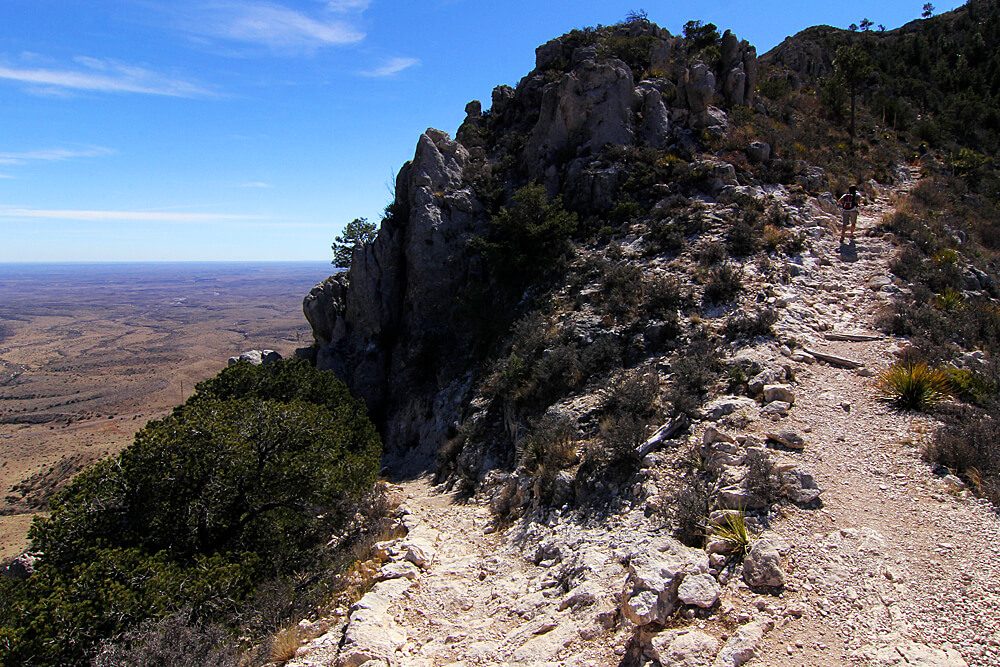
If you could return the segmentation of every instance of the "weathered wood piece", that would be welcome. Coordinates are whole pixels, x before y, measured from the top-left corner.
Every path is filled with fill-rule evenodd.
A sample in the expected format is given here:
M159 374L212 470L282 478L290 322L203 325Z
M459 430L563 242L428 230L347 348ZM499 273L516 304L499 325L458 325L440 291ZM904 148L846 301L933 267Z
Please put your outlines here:
M882 340L885 336L874 334L851 333L843 332L832 332L825 334L825 339L833 341L864 342Z
M662 426L638 448L638 453L640 457L644 457L648 454L656 449L666 440L670 438L684 428L688 426L688 418L683 412L672 420Z
M818 351L808 348L802 348L805 352L820 360L836 366L852 369L861 367L865 364L861 362L838 356Z

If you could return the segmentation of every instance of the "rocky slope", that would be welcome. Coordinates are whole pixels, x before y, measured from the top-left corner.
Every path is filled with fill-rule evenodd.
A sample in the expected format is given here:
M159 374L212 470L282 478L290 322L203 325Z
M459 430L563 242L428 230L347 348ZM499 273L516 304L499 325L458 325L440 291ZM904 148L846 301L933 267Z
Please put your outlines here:
M881 224L920 175L905 165L862 185L868 198L855 243L837 244L839 222L827 171L784 156L794 148L756 141L748 116L767 123L755 92L756 52L727 32L709 47L639 21L594 31L577 31L539 47L534 70L515 88L498 87L488 113L472 102L455 140L429 129L397 179L396 196L374 244L356 249L350 270L315 287L304 304L317 341L316 365L332 369L367 401L385 436L389 464L409 476L398 518L403 537L375 545L370 591L332 617L304 625L311 638L289 666L498 664L567 665L891 665L986 666L1000 661L1000 597L996 511L969 494L960 480L920 461L920 446L935 424L879 401L875 378L908 343L878 334L875 319L892 297L907 290L888 271L897 243ZM533 181L584 221L563 277L506 298L476 242L496 232L490 223ZM507 317L484 354L467 309L469 285L485 286ZM723 528L741 517L750 527L745 556ZM415 474L436 471L440 487Z
M508 528L498 529L489 507L432 489L426 479L403 483L399 517L408 535L376 546L374 588L352 607L342 609L331 630L301 647L293 666L381 664L408 665L487 664L574 665L861 665L988 666L1000 661L1000 551L994 538L1000 523L991 506L970 496L956 480L936 475L919 458L918 446L932 424L925 418L902 414L878 399L872 375L891 362L904 342L873 334L873 315L899 287L885 277L894 246L874 228L894 195L888 189L862 217L857 244L838 245L834 216L819 212L812 218L817 242L798 261L803 272L775 290L778 340L799 341L798 353L766 340L740 353L786 366L792 379L782 400L742 405L738 413L707 412L683 439L660 443L643 461L630 510L602 514L565 510L527 516ZM659 490L675 474L677 451L684 441L702 449L707 463L735 472L754 444L767 441L767 451L783 471L808 471L819 499L784 503L760 518L758 541L742 564L717 553L710 542L707 551L686 547L670 537L658 512ZM787 444L767 437L784 431Z

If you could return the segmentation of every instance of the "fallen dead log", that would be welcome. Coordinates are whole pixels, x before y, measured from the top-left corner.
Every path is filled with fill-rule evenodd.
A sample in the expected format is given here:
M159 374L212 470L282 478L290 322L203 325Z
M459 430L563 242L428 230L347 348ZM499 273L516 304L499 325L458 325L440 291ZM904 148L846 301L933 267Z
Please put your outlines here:
M882 340L884 336L873 334L850 333L842 332L833 332L825 334L825 339L833 341L864 342Z
M662 426L642 444L638 447L638 453L641 458L658 448L662 443L683 429L687 427L689 422L686 414L682 413L667 423Z
M824 361L832 365L852 369L862 367L864 364L858 361L818 351L808 348L803 348L803 351L822 361Z

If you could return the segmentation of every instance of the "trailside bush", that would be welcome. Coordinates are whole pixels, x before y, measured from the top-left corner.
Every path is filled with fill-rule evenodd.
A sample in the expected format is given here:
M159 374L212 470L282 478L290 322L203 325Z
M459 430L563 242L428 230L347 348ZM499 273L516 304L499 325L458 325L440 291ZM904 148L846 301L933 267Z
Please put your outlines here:
M237 618L240 606L265 582L291 575L318 562L332 533L353 519L357 502L374 486L382 446L373 425L363 417L363 407L331 375L294 362L264 368L239 363L199 387L198 394L163 420L149 422L122 453L80 474L52 503L50 517L36 520L29 533L33 549L42 553L35 575L23 582L0 582L0 664L67 665L86 664L101 642L137 627L144 619L161 618L185 606L197 622Z
M487 239L480 237L472 239L471 248L485 257L491 263L505 285L518 290L557 274L565 268L565 264L572 252L570 241L577 228L577 214L564 209L559 197L550 202L543 185L529 185L517 190L512 197L510 204L499 211L491 220L493 234Z
M1000 506L1000 416L1000 405L994 402L985 409L961 404L951 405L943 409L939 408L936 414L945 424L925 446L922 453L924 460L945 466L966 480L974 491L988 498L996 505Z

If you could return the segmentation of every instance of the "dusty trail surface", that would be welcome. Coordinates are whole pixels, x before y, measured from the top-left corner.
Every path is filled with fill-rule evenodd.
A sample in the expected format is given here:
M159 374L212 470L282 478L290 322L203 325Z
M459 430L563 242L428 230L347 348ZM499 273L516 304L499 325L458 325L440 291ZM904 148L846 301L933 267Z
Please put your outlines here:
M920 449L935 424L921 416L900 413L877 398L874 377L818 362L797 372L796 404L783 425L798 429L808 444L799 455L825 490L821 511L789 508L786 518L774 524L774 532L792 545L786 562L790 581L780 597L763 600L770 610L804 612L801 620L780 624L752 665L841 665L872 660L883 665L894 654L901 664L917 664L918 654L907 650L905 639L960 653L969 665L1000 665L1000 523L988 502L955 493L920 460ZM861 214L856 252L840 249L833 235L822 243L817 254L825 252L831 263L819 266L814 284L794 285L794 296L813 304L841 331L875 331L873 318L891 294L887 264L895 249L883 237L864 235L892 205L885 196ZM876 373L893 362L903 342L885 339L867 342L828 341L816 333L803 341L820 351L859 361ZM802 329L786 317L775 327L803 339Z

